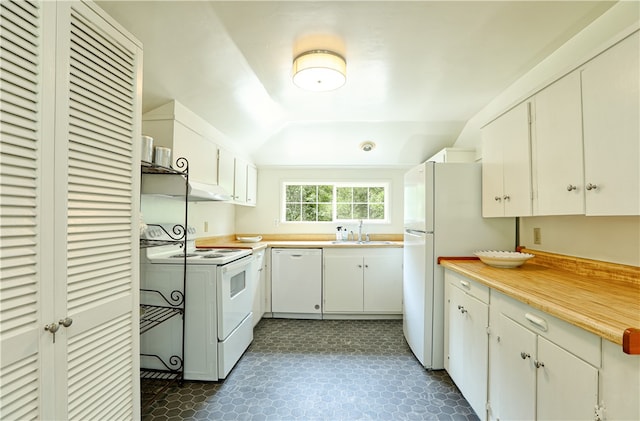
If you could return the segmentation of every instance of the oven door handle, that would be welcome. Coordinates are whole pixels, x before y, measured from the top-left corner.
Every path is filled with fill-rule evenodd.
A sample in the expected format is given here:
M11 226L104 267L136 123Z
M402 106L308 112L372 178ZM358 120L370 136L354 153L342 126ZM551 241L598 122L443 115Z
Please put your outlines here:
M222 266L222 272L225 273L236 270L237 268L246 266L250 264L254 257L253 255L250 255L230 263Z

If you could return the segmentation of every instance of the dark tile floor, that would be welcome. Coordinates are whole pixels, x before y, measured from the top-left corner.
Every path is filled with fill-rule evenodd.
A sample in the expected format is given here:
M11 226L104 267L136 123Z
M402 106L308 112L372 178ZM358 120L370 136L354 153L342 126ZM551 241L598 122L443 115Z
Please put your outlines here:
M226 380L221 382L186 382L182 388L177 388L147 409L142 421L161 420L327 420L478 420L445 371L426 371L413 356L403 337L401 320L309 320L263 319L255 328L253 342Z

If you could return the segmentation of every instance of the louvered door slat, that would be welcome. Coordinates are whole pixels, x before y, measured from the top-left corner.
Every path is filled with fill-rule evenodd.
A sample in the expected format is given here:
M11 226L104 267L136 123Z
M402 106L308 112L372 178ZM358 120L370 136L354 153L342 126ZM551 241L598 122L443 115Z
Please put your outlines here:
M40 152L40 127L39 122L41 107L39 100L41 85L39 56L42 33L39 5L27 2L1 1L0 6L0 135L0 420L26 420L39 418L40 398L39 374L40 364L38 339L41 328L39 318L39 288L40 276L38 238L40 208L37 198L39 183L38 163Z

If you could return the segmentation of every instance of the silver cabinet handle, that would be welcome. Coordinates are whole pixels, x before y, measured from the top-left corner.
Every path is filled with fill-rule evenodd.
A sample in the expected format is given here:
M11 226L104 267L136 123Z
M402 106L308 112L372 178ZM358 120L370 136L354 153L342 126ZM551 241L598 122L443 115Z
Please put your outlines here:
M494 199L496 202L499 202L503 199L499 196L495 196Z
M523 352L521 352L520 355L522 359L530 358L530 354Z
M538 360L535 360L534 363L535 367L538 368L544 367L544 363Z
M530 313L526 313L525 318L531 323L543 331L547 331L548 330L548 326L546 320Z
M510 201L510 196L508 195L504 195L503 198L505 201Z
M567 187L567 191L572 191L577 190L577 186L570 184Z
M585 190L589 190L588 191L597 189L598 186L595 184L590 183L588 184L587 184L585 188L587 189Z
M460 311L463 314L467 312L467 311L462 305L458 305L457 307Z

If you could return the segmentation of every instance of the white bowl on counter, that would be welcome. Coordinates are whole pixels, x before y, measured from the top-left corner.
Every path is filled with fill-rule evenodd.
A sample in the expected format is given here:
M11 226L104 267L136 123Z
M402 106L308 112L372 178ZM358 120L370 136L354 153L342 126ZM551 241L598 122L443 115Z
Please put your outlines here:
M237 237L237 240L244 243L254 243L258 242L262 240L262 236L257 236L253 237Z
M478 251L474 253L482 262L490 266L500 268L513 268L518 267L525 263L530 258L535 257L532 254L526 253L507 251L491 251Z

